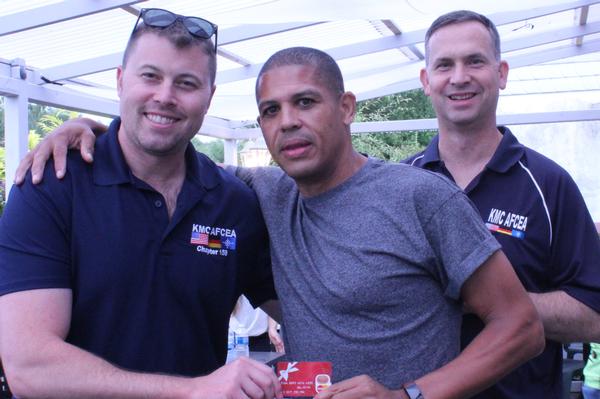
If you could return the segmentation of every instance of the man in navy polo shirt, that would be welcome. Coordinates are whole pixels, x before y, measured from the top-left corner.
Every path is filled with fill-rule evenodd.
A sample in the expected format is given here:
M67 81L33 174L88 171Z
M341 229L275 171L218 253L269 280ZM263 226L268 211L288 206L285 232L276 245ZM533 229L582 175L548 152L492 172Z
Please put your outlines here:
M0 225L0 352L10 386L17 397L75 398L94 397L270 398L281 397L279 383L269 367L244 357L224 367L229 316L239 295L244 293L256 306L275 298L268 251L268 238L254 193L215 165L206 156L196 153L189 141L200 128L215 88L215 46L210 39L217 27L199 18L178 16L162 9L142 10L117 75L121 114L97 142L96 163L88 165L78 155L69 157L69 172L61 183L54 176L51 165L47 168L44 183L34 188L30 180L13 188Z
M468 11L457 11L442 16L432 23L425 37L426 68L421 71L421 79L426 94L430 97L439 122L439 134L422 153L414 155L407 162L417 166L444 174L462 188L477 207L488 228L498 240L524 286L528 291L543 321L547 340L545 352L517 369L496 385L480 394L480 398L511 398L544 399L561 398L562 342L581 341L587 342L600 340L600 272L600 243L591 218L579 190L567 172L551 160L520 144L508 128L496 125L496 108L500 89L506 86L508 64L500 59L500 40L494 24L487 17ZM481 320L468 314L463 320L463 345L467 344L482 328Z

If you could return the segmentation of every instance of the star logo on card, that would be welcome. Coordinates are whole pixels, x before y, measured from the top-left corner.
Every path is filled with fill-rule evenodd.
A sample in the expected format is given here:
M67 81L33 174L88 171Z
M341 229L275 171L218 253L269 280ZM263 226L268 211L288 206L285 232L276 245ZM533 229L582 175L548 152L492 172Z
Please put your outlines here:
M281 381L282 379L286 381L288 381L289 375L289 373L294 372L299 370L298 368L294 367L297 363L298 362L290 362L285 370L280 370L279 372L280 374L278 379Z

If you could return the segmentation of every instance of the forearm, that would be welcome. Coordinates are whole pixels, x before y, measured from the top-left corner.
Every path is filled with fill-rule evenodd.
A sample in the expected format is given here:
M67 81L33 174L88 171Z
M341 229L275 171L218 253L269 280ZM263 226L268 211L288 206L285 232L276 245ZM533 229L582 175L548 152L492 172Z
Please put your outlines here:
M64 342L57 341L46 344L42 347L34 348L25 356L21 354L16 360L12 355L5 364L7 379L14 395L18 397L37 398L131 398L184 398L191 379L178 377L130 372L118 368L100 358Z
M535 306L543 322L546 338L551 340L568 343L569 342L600 342L600 314L563 291L556 291L552 292L540 294L528 293Z
M490 321L481 332L465 349L458 357L443 367L418 379L417 383L427 399L448 399L469 397L492 385L517 366L539 353L543 349L542 329L541 324L534 314L526 314L519 318L516 314L514 319L508 318Z

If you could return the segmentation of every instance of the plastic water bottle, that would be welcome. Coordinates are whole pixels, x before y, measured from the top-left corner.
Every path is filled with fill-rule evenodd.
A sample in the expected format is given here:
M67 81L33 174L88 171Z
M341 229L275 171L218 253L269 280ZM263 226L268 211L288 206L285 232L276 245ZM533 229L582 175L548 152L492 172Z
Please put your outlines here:
M249 339L248 335L244 334L235 334L235 344L234 351L236 355L236 357L245 356L249 356Z
M235 336L234 332L230 330L229 332L228 330L228 335L227 348L228 352L232 351L234 349L235 345Z
M227 350L227 354L226 363L228 363L234 360L235 360L236 355L235 350L235 334L231 329L228 333Z

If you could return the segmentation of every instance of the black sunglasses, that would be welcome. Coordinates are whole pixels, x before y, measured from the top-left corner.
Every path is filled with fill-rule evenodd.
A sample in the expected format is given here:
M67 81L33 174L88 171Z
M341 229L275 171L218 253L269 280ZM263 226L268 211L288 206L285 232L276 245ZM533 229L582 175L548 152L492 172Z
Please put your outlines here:
M210 39L214 34L215 38L215 52L217 47L217 36L218 26L210 21L197 17L179 15L164 9L152 8L142 9L141 10L132 32L132 36L134 34L138 26L140 19L143 21L144 25L155 28L165 28L170 26L179 20L181 21L191 35L203 39Z

